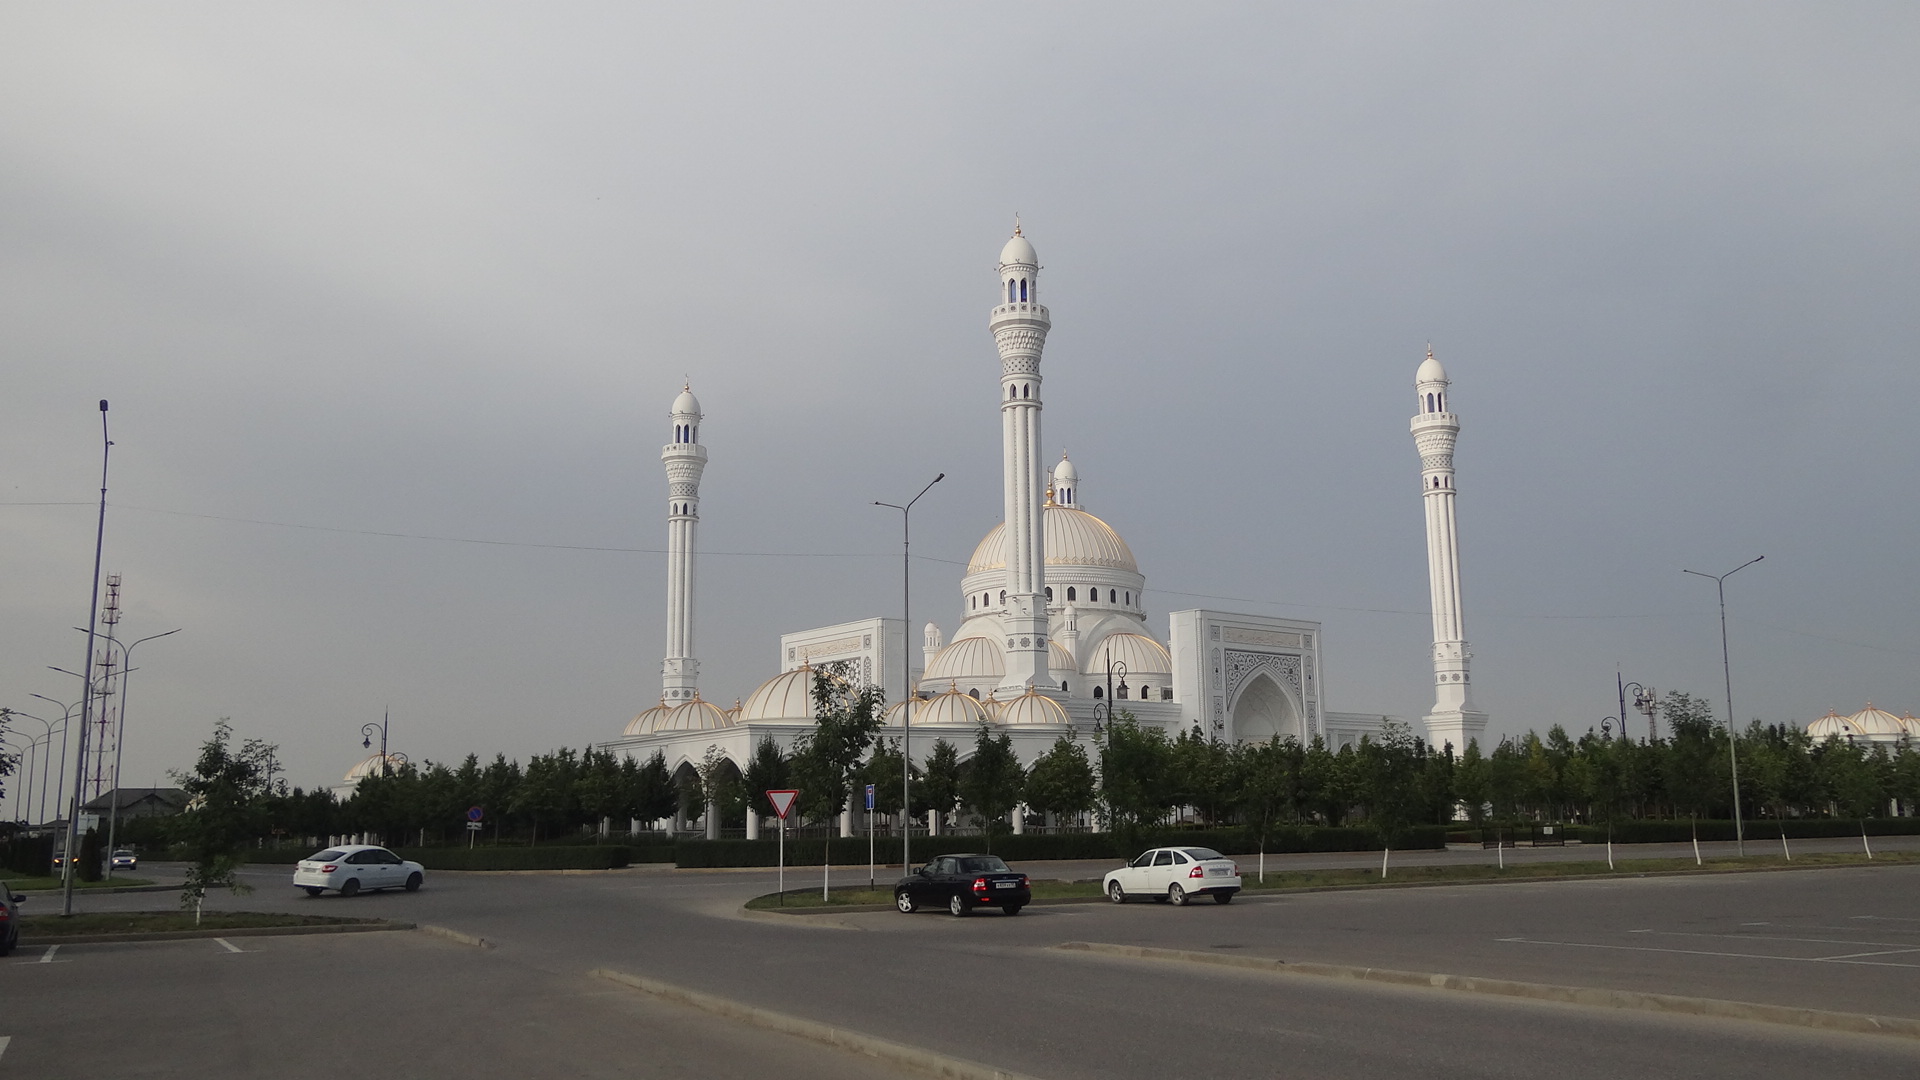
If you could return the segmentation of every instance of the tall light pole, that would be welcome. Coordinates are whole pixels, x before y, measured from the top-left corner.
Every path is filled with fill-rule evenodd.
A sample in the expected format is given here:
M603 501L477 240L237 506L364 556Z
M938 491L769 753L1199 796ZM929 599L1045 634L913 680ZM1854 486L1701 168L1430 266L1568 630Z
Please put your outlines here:
M55 807L56 813L64 799L64 785L67 744L69 740L71 712L81 703L66 704L44 695L30 694L31 696L62 707L63 717L60 723L62 732L61 755L55 781ZM46 820L45 809L43 804L41 816L43 824ZM44 801L44 790L46 785L43 777L42 792ZM51 761L51 748L49 748L49 764Z
M383 720L377 724L370 722L363 726L363 748L370 749L372 745L371 736L377 729L380 739L381 773L383 777L390 775L388 756L388 729L390 722L390 710L383 710Z
M40 775L38 810L34 808L30 775L30 781L27 811L28 815L38 814L41 821L45 819L46 790L52 747L52 732L57 726L65 738L65 720L50 722L34 715L10 709L0 709L8 718L21 717L43 724L43 735L34 740L36 746L43 742L46 748L44 752L36 751L35 758Z
M911 654L912 628L910 601L911 564L910 559L910 513L912 506L945 476L943 471L926 485L920 493L903 505L875 501L873 505L902 510L903 517L903 744L903 803L902 812L903 872L911 868L910 843L912 820L910 792L911 762L911 716L915 694L911 682Z
M87 728L91 711L93 683L88 676L83 675L82 722L79 734L76 786L71 798L66 838L66 857L63 867L62 916L70 916L73 908L74 864L78 854L78 821L86 758ZM102 470L94 566L89 603L88 638L82 670L91 672L94 658L95 632L99 615L98 608L101 560L103 551L108 469L111 445L107 420L109 404L105 398L99 401L103 444Z
M105 877L111 879L113 867L112 853L115 849L117 840L117 811L121 799L119 792L127 700L130 688L130 675L134 669L131 663L133 649L140 644L177 633L183 628L176 629L139 639L131 644L122 646L121 700L115 744L108 844L109 859Z
M29 755L24 771L27 778L28 787L25 789L26 813L32 813L31 779L34 766L33 762L38 756L37 750L38 738L29 739L22 743L9 741L4 731L0 731L0 746L10 746L22 755ZM17 816L21 809L23 794L21 788L17 783L14 788L14 808ZM5 719L6 714L0 715L0 719ZM22 758L15 757L16 762Z
M1715 580L1718 591L1723 652L1723 670L1727 703L1730 764L1733 790L1733 805L1738 853L1744 857L1744 837L1738 778L1735 720L1731 698L1730 659L1728 644L1724 590L1724 580L1740 570L1764 559L1763 554L1719 576L1689 569L1682 572Z

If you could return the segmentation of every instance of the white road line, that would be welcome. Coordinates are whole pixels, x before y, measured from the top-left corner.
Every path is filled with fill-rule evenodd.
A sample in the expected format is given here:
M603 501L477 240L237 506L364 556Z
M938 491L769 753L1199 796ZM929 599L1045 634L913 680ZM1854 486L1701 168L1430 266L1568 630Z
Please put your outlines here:
M244 950L236 946L223 937L218 937L213 939L231 953L242 953Z
M1544 940L1516 937L1495 939L1504 943L1521 943L1622 951L1632 951L1687 955L1816 963L1836 963L1869 966L1887 966L1905 968L1920 968L1920 964L1912 964L1880 961L1814 957L1802 957L1701 950L1693 950Z
M1778 935L1740 934L1718 934L1698 932L1653 931L1660 936L1673 936L1715 938L1741 940L1761 940L1812 943L1859 945L1898 950L1906 948L1905 943L1890 943L1836 939L1790 937Z
M1823 960L1846 960L1864 957L1890 955L1920 952L1920 947L1909 947L1905 948L1890 949L1882 951L1847 954L1817 958Z
M49 946L38 962L41 963L51 963L56 952L61 945L55 944Z
M6 1050L11 1041L11 1036L0 1036L0 1057L3 1057Z

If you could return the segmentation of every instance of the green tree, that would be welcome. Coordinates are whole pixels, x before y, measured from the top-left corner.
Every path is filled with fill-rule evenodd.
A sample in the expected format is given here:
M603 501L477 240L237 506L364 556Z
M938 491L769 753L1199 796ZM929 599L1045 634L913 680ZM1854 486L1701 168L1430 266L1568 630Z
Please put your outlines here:
M838 662L815 671L812 692L815 716L815 727L796 740L791 762L803 810L819 819L829 819L845 808L853 777L883 725L884 692L878 685L856 686L849 681L850 666Z
M903 807L903 781L907 772L899 739L879 739L875 744L867 760L861 768L859 778L862 783L872 785L875 791L874 812L880 816L898 814Z
M1164 732L1156 727L1143 727L1130 712L1121 711L1108 726L1101 754L1102 798L1113 829L1130 846L1140 829L1163 821L1175 804L1171 745Z
M1298 816L1303 805L1301 777L1305 751L1293 736L1282 739L1277 736L1267 742L1247 744L1237 748L1239 785L1237 792L1237 809L1255 835L1262 855L1277 824L1286 816Z
M244 846L261 832L257 803L268 791L272 774L279 771L275 746L250 737L235 748L230 720L223 718L216 723L212 737L202 745L192 771L171 774L188 797L188 809L179 816L175 829L186 849L188 867L182 891L182 907L198 907L208 889L223 886L236 894L248 894L252 888L238 876Z
M1196 728L1183 733L1171 743L1169 756L1174 786L1173 797L1177 805L1192 806L1208 825L1217 825L1227 820L1233 809L1241 779L1237 774L1238 761L1230 745L1207 738Z
M1050 749L1036 760L1026 779L1025 802L1037 812L1062 818L1093 810L1097 804L1096 777L1086 750L1071 733L1059 737Z
M790 787L788 761L771 735L762 735L755 745L743 778L752 812L764 817L774 813L765 793L772 790L784 790Z
M1025 777L1008 735L1003 730L997 733L987 724L982 723L977 732L974 754L962 771L960 779L960 796L983 821L990 846L992 837L1010 830L1009 815L1020 801Z
M656 750L647 761L629 773L622 772L632 786L628 794L628 813L644 822L653 822L673 816L677 805L678 793L662 751Z
M1456 797L1463 803L1470 822L1476 826L1485 825L1490 795L1489 768L1476 740L1469 740L1464 752L1459 759L1454 778Z
M924 777L915 787L915 795L924 802L924 809L944 816L957 806L960 796L959 791L960 773L957 748L943 738L936 738L929 751L924 768Z

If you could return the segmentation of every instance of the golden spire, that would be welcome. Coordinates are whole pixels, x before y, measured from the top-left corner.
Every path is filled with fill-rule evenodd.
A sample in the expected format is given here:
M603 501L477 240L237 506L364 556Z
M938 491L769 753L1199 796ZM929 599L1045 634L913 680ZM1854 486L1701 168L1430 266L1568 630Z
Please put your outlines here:
M1015 217L1016 219L1016 223L1014 231L1014 236L1019 236L1023 235L1019 212L1016 211Z

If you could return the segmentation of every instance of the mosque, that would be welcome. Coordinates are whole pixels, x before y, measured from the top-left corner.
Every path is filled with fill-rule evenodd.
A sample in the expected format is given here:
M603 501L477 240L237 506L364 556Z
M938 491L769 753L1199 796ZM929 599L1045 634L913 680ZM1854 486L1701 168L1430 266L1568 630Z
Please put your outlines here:
M1041 360L1052 320L1039 295L1041 265L1034 247L1017 226L997 260L999 281L989 323L1001 359L998 394L1003 452L1003 520L980 539L954 597L958 621L951 634L929 621L915 650L902 619L878 617L785 634L779 641L778 673L727 708L702 695L694 636L699 487L709 454L701 438L703 408L688 386L674 400L662 460L668 477L667 644L660 698L601 748L646 760L659 750L678 775L716 757L741 770L765 736L785 750L814 724L811 685L817 666L845 661L854 680L882 687L890 704L883 738L907 738L908 754L921 761L938 738L969 754L981 724L1006 733L1023 764L1030 764L1064 735L1090 739L1111 713L1128 712L1142 724L1234 742L1320 738L1337 749L1381 729L1388 715L1330 711L1322 672L1325 644L1320 622L1202 609L1170 612L1164 636L1153 632L1145 604L1146 578L1120 532L1092 512L1075 461L1043 464ZM1429 739L1461 749L1487 725L1471 701L1454 520L1452 451L1459 423L1446 404L1446 374L1430 352L1415 377L1419 401L1412 432L1421 454L1434 608L1436 704L1426 721ZM718 836L717 815L709 810L705 830ZM757 836L760 820L748 815L748 836Z

